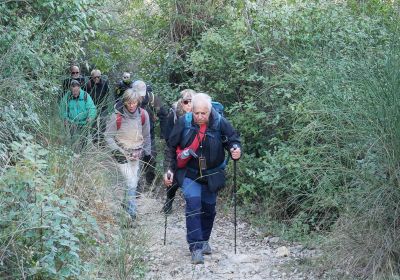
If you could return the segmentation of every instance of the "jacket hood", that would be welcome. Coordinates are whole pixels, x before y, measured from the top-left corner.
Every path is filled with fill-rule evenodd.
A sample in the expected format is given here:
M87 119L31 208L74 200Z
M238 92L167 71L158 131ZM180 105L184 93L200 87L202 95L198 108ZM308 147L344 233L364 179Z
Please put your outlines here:
M214 129L218 129L219 124L219 120L221 117L221 116L213 107L211 110L209 122L209 127Z

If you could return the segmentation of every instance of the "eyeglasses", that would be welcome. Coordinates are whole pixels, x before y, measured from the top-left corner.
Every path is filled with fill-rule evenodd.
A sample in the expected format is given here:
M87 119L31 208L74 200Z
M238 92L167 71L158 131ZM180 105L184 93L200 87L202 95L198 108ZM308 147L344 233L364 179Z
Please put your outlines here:
M188 100L184 100L181 102L185 105L189 104L190 102L191 104L191 100L189 98Z
M79 74L79 70L78 72L71 72L71 74Z
M94 76L93 79L100 79L100 76Z

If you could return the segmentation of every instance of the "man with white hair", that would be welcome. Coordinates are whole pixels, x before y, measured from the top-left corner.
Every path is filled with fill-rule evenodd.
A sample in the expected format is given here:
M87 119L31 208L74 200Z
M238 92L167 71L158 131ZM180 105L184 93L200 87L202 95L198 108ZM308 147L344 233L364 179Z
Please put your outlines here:
M133 221L136 217L136 190L138 182L139 161L144 156L152 154L151 153L150 125L148 112L140 107L142 88L134 85L131 89L127 89L123 95L121 100L115 105L115 114L112 115L107 125L105 136L107 142L117 163L120 170L126 181L126 208Z
M211 97L203 93L198 93L192 97L192 112L178 119L168 139L168 152L166 156L167 171L164 176L164 182L165 186L171 186L175 178L182 190L186 203L186 215L187 239L191 253L191 260L193 264L200 264L204 263L203 255L212 253L209 241L216 213L216 206L217 192L225 186L225 176L224 169L226 164L225 157L225 150L229 151L232 160L238 160L241 155L240 140L237 133L228 121L212 108ZM191 116L190 127L187 126L188 116Z

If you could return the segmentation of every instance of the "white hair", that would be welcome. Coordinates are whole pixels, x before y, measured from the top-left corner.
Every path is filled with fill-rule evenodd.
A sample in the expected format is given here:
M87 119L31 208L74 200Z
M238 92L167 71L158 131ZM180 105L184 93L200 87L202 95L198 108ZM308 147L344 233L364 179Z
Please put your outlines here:
M91 76L93 76L97 74L99 76L101 76L101 71L98 69L93 69L91 72Z
M193 108L194 108L200 105L206 105L209 111L211 111L212 105L211 101L212 101L211 97L208 94L204 93L196 93L192 98L192 104Z
M133 90L132 88L128 88L124 93L122 99L123 97L123 102L126 103L131 102L131 101L140 103L141 99L141 97L138 92Z

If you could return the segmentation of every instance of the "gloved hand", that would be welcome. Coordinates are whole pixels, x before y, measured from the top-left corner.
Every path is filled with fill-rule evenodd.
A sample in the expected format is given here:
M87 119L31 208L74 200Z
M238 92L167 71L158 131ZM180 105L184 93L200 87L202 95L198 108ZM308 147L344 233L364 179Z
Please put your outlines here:
M120 151L116 149L112 151L112 154L115 160L120 164L128 163L127 162L127 160L125 155Z

